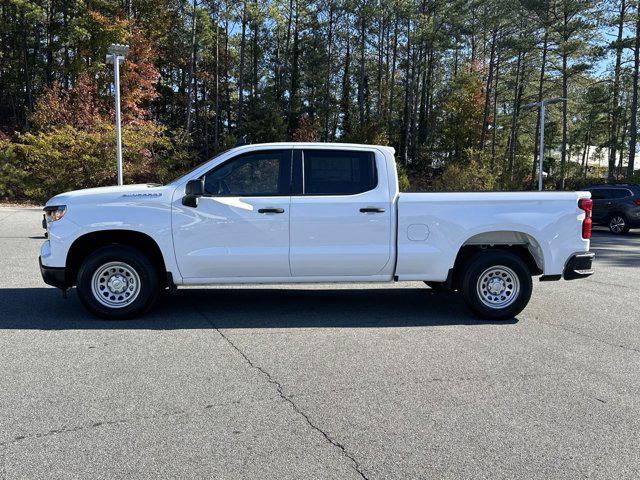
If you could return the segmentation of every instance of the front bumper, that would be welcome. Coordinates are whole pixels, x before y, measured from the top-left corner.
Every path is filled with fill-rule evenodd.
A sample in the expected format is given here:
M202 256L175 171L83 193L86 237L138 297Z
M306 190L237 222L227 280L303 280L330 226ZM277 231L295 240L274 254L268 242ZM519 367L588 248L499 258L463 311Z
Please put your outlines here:
M592 265L595 253L591 252L581 252L573 255L567 262L565 266L563 275L565 280L570 280L588 277L594 273Z
M69 287L68 283L66 279L66 269L63 267L51 267L43 265L40 256L39 259L39 264L42 277L45 283L52 286L60 288L65 289Z

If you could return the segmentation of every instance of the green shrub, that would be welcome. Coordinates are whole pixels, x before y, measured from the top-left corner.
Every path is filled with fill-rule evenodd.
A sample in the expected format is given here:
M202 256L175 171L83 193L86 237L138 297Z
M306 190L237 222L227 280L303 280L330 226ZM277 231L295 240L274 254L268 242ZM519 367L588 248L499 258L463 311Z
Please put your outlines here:
M69 125L52 128L34 133L18 134L13 142L5 141L0 144L0 198L7 200L25 200L42 202L56 194L70 190L115 184L116 161L115 156L115 127L110 124L101 124L87 132ZM123 174L126 183L165 182L189 166L183 145L166 135L164 128L149 122L143 122L124 126L123 131Z
M406 191L410 190L411 186L410 180L406 170L402 164L397 163L397 170L399 186L399 191Z
M468 149L467 154L468 161L464 162L453 162L447 165L443 173L435 182L435 189L439 191L489 191L498 189L498 183L499 175L496 169L491 169L486 159L483 159L480 153Z

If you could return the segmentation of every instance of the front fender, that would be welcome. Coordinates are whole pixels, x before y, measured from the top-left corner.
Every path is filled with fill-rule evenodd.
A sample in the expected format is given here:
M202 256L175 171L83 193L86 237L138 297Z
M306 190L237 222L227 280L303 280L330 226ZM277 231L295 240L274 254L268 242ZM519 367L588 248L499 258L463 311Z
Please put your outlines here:
M115 201L108 201L100 203L86 203L69 205L67 212L61 220L49 224L49 240L43 246L41 253L47 254L42 257L43 265L51 267L66 267L68 254L74 242L87 234L112 230L123 230L144 233L156 242L162 254L166 269L172 274L174 281L180 284L182 280L177 265L175 257L171 227L171 206L169 202L163 202L155 200L128 200L121 197Z

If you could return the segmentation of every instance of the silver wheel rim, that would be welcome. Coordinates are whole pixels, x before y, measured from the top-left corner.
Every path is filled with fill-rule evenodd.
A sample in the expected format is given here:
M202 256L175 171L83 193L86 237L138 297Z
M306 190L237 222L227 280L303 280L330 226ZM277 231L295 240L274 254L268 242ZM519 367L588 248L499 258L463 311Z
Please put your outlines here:
M619 216L616 216L610 219L610 228L612 232L616 233L620 233L624 231L625 226L626 222L625 222L624 218L623 218Z
M141 284L139 276L134 268L123 262L114 261L105 264L96 269L92 278L92 292L96 300L101 304L110 308L123 308L130 304L136 299L140 292Z
M502 309L512 304L518 297L520 290L520 285L518 277L513 270L505 266L493 266L488 268L479 276L477 284L477 293L479 298L484 305L493 309Z

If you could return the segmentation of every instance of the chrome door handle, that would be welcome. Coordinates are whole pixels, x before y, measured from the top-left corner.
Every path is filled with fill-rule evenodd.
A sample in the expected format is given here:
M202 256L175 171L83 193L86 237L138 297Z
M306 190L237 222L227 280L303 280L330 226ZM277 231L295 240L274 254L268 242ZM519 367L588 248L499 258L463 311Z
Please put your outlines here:
M382 208L367 207L365 208L360 208L360 212L363 213L384 213L386 209Z
M260 208L259 210L258 208L258 213L264 214L269 213L274 213L279 214L284 213L284 209L282 208Z

